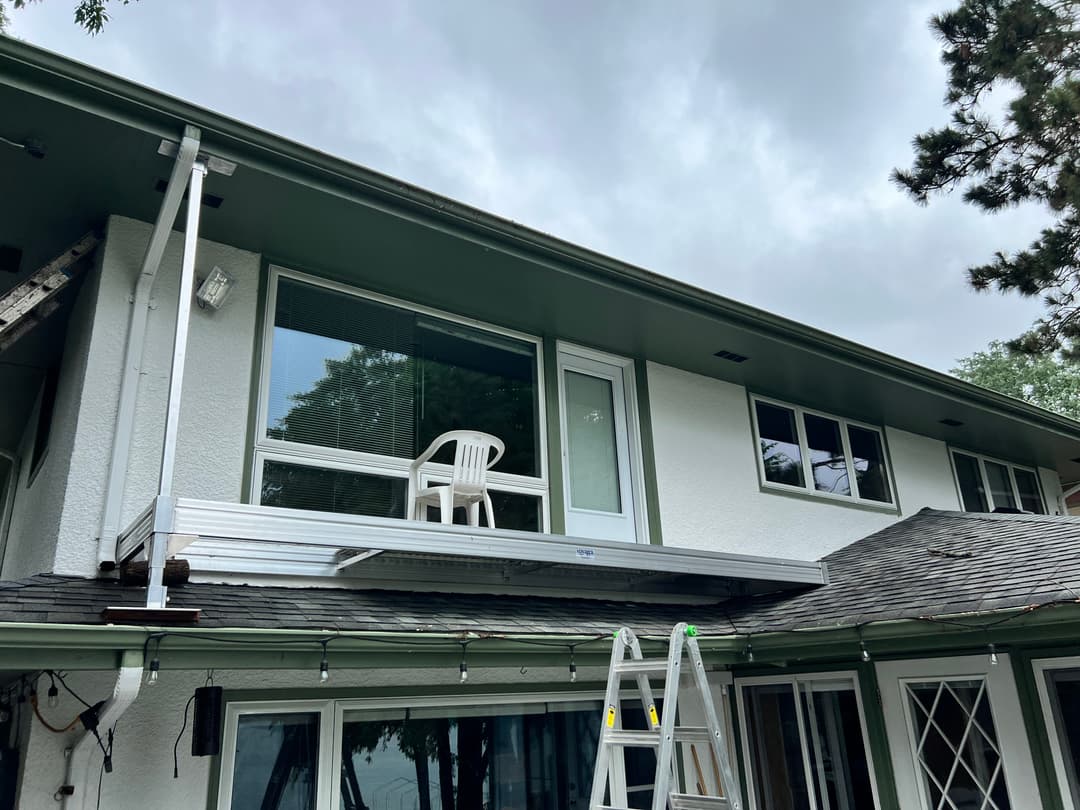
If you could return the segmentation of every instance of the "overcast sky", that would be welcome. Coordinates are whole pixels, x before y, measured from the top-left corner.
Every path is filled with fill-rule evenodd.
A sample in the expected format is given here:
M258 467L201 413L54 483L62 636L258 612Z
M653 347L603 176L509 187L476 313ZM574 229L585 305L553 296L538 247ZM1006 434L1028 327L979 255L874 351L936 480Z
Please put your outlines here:
M434 0L305 2L278 0L147 0L115 9L105 32L93 39L72 23L73 0L48 0L12 14L14 36L571 241L941 370L993 339L1014 337L1040 313L1038 301L972 292L963 278L966 266L1026 245L1045 219L1038 209L988 216L950 198L920 209L887 181L890 168L911 163L911 136L943 121L944 72L926 20L951 2L754 0L693 2Z

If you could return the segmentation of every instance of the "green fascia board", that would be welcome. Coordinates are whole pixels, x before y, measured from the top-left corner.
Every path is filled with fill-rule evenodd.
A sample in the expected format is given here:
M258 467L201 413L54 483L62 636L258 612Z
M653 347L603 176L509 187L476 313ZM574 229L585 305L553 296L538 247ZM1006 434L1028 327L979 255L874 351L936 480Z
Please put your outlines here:
M921 389L950 397L1071 438L1080 438L1080 422L756 308L581 247L455 201L50 52L7 37L0 37L0 82L163 137L177 139L185 124L201 128L206 150L307 186L389 210L396 214L518 254L556 269L710 316L739 327Z
M330 659L347 668L458 666L463 641L468 640L467 661L478 666L560 666L568 664L571 646L579 666L605 665L610 653L608 636L478 635L356 632L328 630L294 630L270 628L184 628L23 623L0 623L0 655L14 668L32 668L23 661L49 659L68 669L108 668L125 651L157 648L157 634L166 634L159 644L162 669L215 666L253 669L316 668L321 657L321 640L329 639ZM765 664L812 665L859 661L861 641L874 658L956 654L960 650L980 651L993 642L1001 651L1037 647L1071 646L1075 651L1080 637L1080 604L1070 603L1037 610L1026 608L929 620L910 619L818 630L699 637L699 644L710 665L724 665L746 675ZM665 651L667 638L642 638L642 646L647 655ZM746 645L752 640L755 661L751 667L746 660Z

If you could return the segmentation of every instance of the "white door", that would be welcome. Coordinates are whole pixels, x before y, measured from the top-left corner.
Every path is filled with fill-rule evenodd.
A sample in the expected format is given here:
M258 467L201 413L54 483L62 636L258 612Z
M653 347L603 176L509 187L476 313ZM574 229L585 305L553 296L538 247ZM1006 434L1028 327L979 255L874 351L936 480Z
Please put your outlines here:
M560 345L558 358L566 532L569 536L633 542L644 537L635 508L636 468L634 453L637 426L634 411L628 408L628 389L633 380L631 362Z
M998 653L996 666L987 655L886 662L876 664L887 733L901 807L913 810L1021 810L1041 806L1027 737L1008 654Z

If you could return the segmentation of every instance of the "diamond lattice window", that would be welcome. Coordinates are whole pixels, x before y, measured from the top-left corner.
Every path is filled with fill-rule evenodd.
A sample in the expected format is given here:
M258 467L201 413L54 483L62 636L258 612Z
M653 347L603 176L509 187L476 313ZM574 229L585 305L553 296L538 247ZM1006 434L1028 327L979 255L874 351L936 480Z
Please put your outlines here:
M1002 763L1002 758L984 679L924 681L904 684L909 703L916 759L929 807L935 810L1011 810Z

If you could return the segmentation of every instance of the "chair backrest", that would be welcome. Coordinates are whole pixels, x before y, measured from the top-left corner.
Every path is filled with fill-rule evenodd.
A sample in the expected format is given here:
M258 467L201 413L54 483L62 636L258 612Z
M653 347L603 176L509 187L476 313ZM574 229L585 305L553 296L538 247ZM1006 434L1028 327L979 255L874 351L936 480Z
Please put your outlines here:
M458 430L444 433L434 441L433 445L441 445L453 440L456 444L452 483L455 490L461 492L481 492L486 486L486 472L499 461L505 450L504 442L496 436L478 431ZM492 447L496 450L495 455L489 458Z

